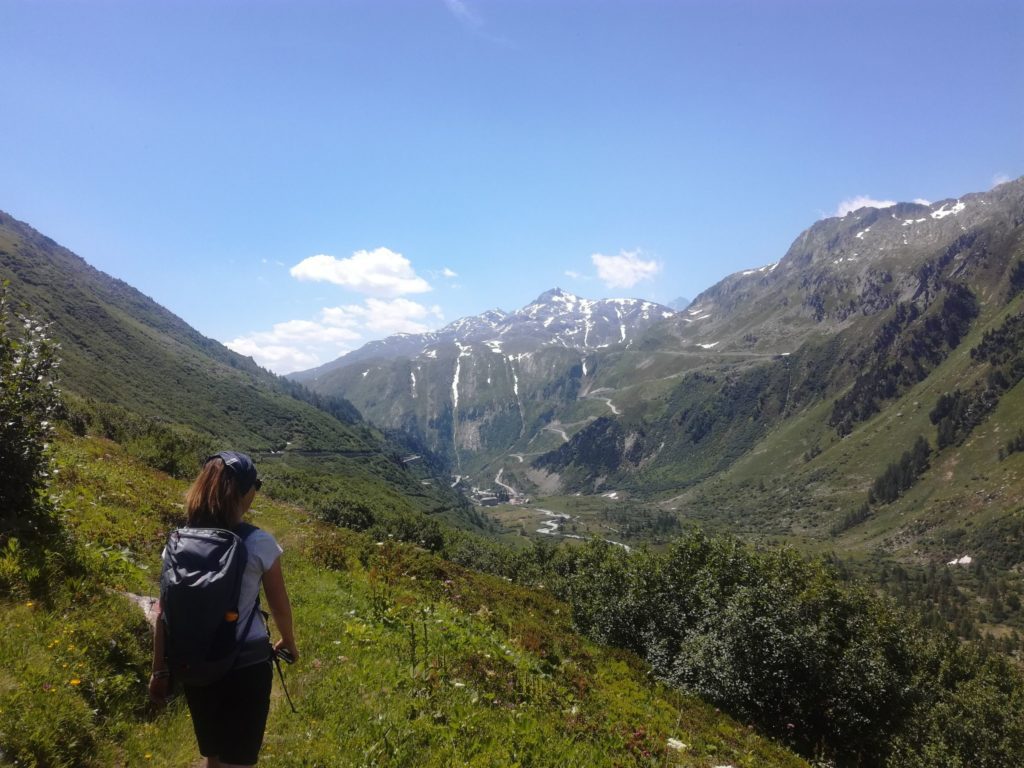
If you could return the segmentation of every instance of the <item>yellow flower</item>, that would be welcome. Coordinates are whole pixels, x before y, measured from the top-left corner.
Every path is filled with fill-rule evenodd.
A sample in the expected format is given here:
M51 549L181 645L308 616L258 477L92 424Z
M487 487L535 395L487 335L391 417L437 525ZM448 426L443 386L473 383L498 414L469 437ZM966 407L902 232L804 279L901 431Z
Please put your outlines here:
M81 680L78 678L73 678L68 682L73 686L77 686L81 684Z
M32 601L27 601L26 604L27 607L32 607L34 606L34 602Z
M148 760L152 758L152 754L150 753L146 753L144 756L144 758Z

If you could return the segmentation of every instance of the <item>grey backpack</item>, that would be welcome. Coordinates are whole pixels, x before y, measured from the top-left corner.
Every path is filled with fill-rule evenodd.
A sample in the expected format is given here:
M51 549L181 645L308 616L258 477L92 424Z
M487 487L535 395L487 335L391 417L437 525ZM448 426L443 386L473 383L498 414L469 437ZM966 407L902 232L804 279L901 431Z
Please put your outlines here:
M188 685L200 686L216 682L236 665L244 643L237 638L246 638L258 608L258 597L243 632L238 631L240 589L248 558L245 539L258 528L242 523L232 531L214 528L180 528L169 535L163 557L160 592L166 657L172 676Z

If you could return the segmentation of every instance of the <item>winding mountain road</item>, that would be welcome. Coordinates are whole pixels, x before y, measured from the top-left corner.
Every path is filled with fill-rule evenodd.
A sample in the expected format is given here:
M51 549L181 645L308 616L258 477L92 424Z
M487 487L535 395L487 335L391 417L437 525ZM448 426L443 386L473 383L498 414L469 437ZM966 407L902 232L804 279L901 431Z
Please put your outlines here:
M512 498L516 498L521 494L512 487L502 482L501 481L501 477L504 471L504 468L498 470L498 472L494 480L495 484L507 490Z
M547 425L541 429L554 432L561 436L564 442L568 442L569 438L567 434L564 429L551 425Z

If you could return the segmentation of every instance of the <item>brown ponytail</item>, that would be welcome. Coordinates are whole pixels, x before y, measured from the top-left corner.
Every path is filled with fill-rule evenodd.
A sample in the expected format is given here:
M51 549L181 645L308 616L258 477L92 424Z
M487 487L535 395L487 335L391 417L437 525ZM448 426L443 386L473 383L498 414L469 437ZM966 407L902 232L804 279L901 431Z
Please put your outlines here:
M187 527L211 527L229 529L236 524L235 516L241 501L241 494L231 472L227 471L223 459L216 457L207 462L186 494L185 501Z

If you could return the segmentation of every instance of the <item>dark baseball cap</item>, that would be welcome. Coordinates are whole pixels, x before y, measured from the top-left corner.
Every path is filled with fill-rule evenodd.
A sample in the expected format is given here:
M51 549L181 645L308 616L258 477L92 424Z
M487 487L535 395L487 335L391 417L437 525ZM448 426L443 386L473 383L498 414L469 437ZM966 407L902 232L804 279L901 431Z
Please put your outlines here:
M241 495L246 494L254 485L258 491L263 483L258 477L256 466L250 457L243 453L232 451L223 451L209 457L204 461L204 465L214 459L220 458L238 482Z

